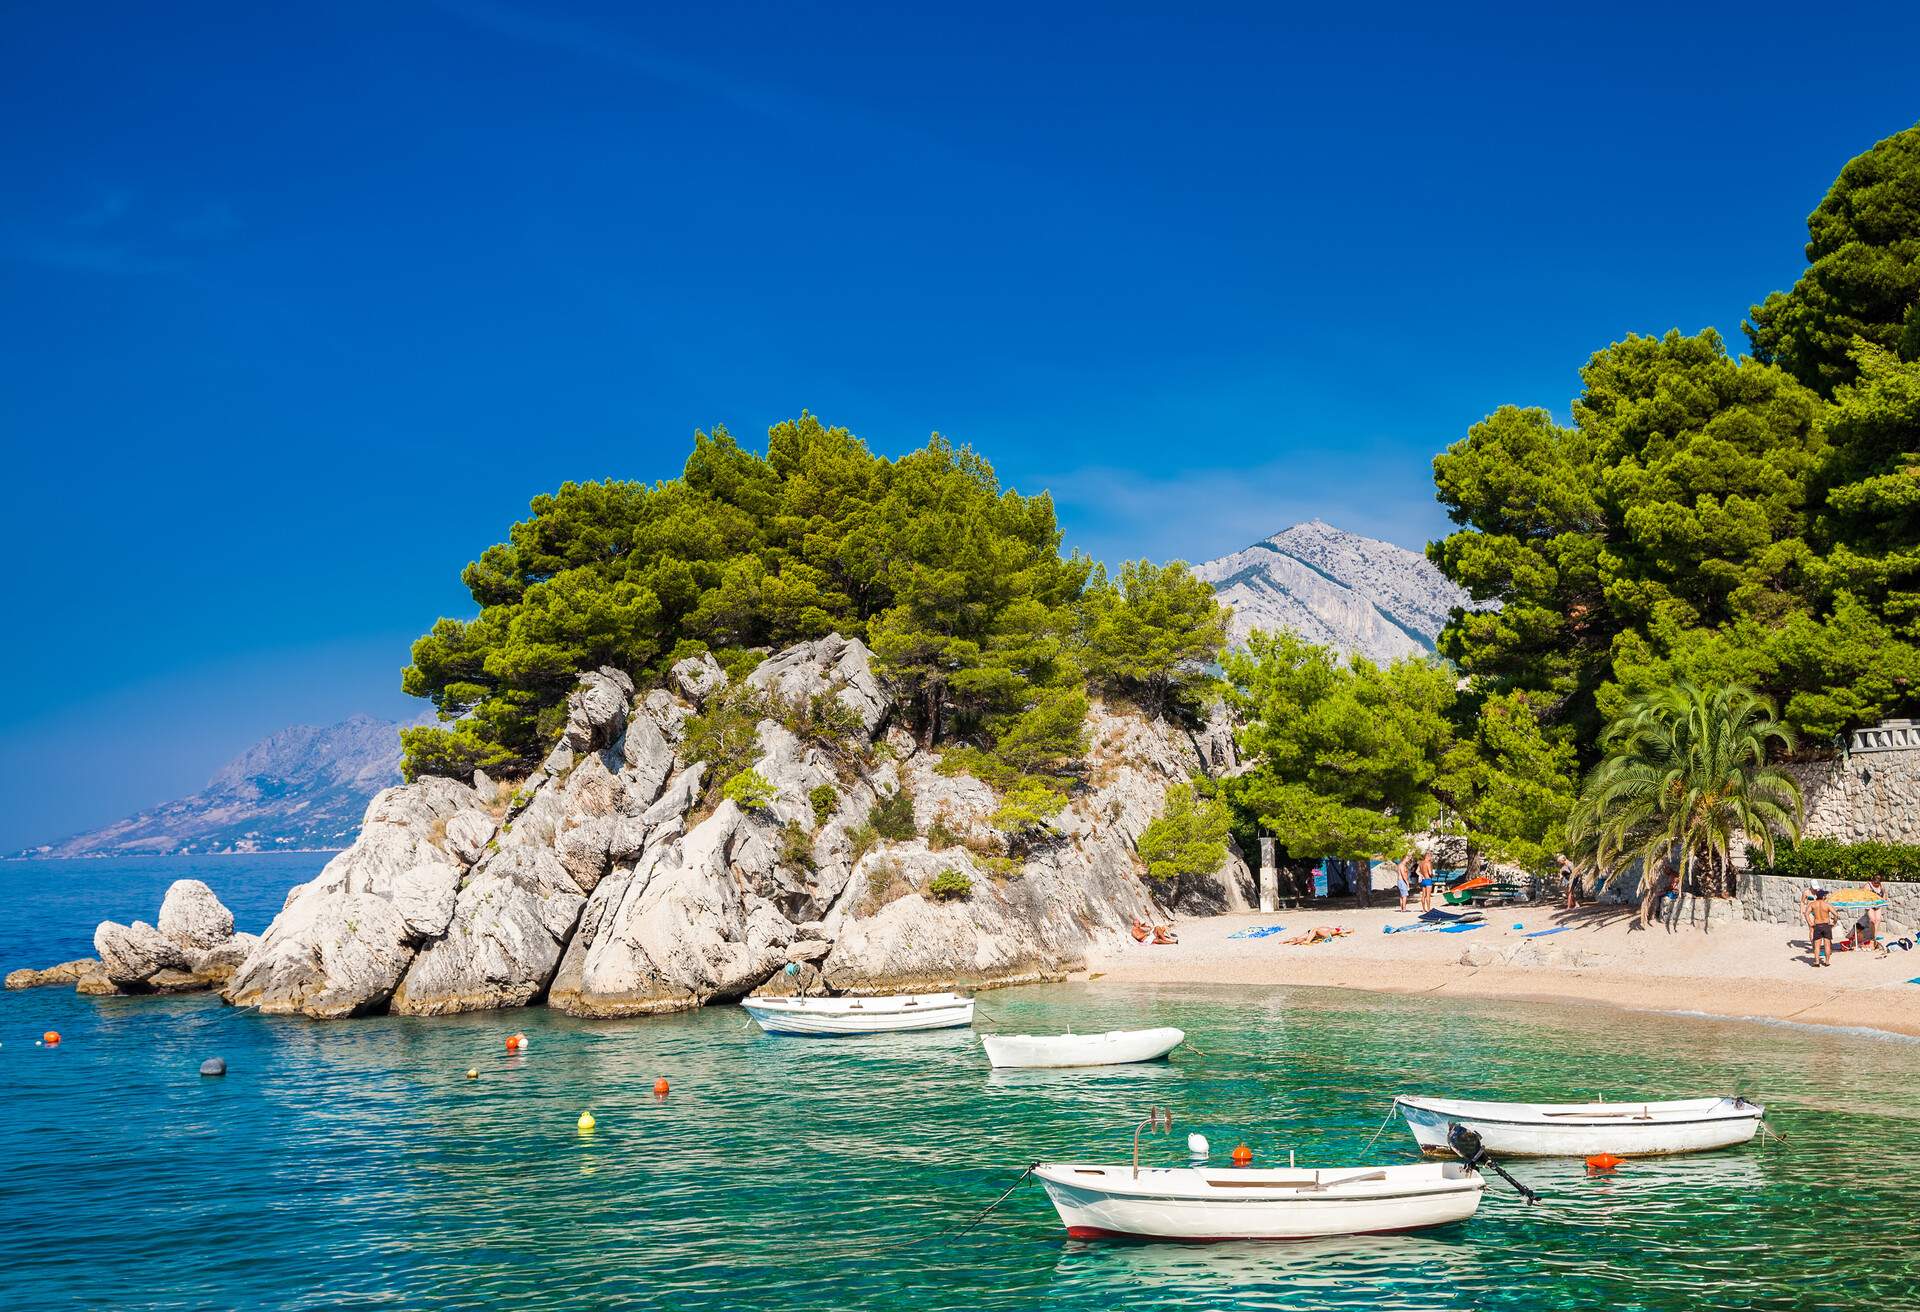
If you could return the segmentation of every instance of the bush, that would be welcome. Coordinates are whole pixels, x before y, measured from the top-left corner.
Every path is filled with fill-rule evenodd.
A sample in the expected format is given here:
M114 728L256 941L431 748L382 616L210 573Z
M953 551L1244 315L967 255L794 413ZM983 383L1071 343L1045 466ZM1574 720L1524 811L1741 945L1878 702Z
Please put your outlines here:
M838 807L838 792L832 785L824 783L813 788L809 794L809 801L817 824L824 825Z
M732 776L723 787L722 796L748 811L764 810L778 796L775 787L754 769L747 768Z
M1167 790L1164 814L1149 824L1138 838L1137 851L1147 866L1147 877L1157 883L1170 883L1177 889L1182 878L1213 873L1226 859L1230 817L1226 807L1214 799L1196 798L1190 786L1178 784Z
M919 835L915 820L912 795L903 786L891 796L876 802L870 817L870 825L879 837L892 841L908 841Z
M944 818L935 820L929 827L926 835L929 847L933 851L942 851L958 845L960 840L946 824Z
M779 862L788 868L801 869L811 873L818 869L811 837L798 822L789 821L781 828Z
M1758 873L1820 881L1832 884L1863 883L1876 876L1889 881L1920 881L1920 845L1868 842L1851 844L1824 838L1803 839L1795 848L1777 847L1771 867L1766 863L1764 851L1752 845L1748 849L1749 867Z
M851 849L850 858L851 862L857 862L877 844L879 836L872 825L864 824L848 830L848 837Z
M1017 850L1034 845L1051 832L1051 818L1065 806L1066 800L1062 793L1041 780L1027 776L1005 792L1001 805L991 817L992 825L1007 834L1010 847Z
M934 876L927 885L927 892L940 901L953 900L968 896L972 888L972 882L969 876L962 871L949 869Z
M763 700L755 690L737 684L709 699L706 709L700 714L688 718L680 756L685 761L704 761L707 765L706 779L731 779L751 764L758 754L757 726L765 708Z

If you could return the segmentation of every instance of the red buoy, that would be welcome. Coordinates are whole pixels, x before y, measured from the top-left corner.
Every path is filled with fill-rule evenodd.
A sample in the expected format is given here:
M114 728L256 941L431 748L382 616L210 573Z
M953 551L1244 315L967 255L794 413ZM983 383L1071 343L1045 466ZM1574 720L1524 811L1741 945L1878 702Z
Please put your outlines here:
M1253 1156L1252 1150L1242 1142L1232 1150L1231 1157L1232 1165L1237 1168L1244 1168L1250 1166Z
M523 1033L517 1033L506 1038L506 1050L510 1052L524 1051L527 1046L527 1039Z
M1624 1160L1612 1154L1605 1152L1589 1156L1585 1160L1587 1166L1590 1170L1601 1171L1611 1170L1620 1165Z
M61 1036L59 1032L54 1030L44 1032L43 1041L47 1046L57 1046L61 1041Z
M656 1096L664 1097L668 1094L670 1086L668 1080L664 1077L659 1077L654 1083L653 1090Z

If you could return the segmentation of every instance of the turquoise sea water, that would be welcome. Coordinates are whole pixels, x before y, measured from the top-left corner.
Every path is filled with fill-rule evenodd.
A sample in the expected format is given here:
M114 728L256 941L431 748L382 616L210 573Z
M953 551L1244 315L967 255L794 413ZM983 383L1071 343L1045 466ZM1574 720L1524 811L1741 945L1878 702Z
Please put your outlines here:
M985 993L982 1022L1034 1030L1175 1024L1194 1040L1172 1063L1084 1073L992 1073L966 1031L843 1041L762 1036L735 1007L655 1020L586 1023L534 1010L430 1020L383 1018L322 1025L231 1010L212 998L86 999L56 988L0 995L0 1189L6 1305L39 1308L754 1308L1009 1309L1917 1307L1920 1299L1920 1044L1827 1031L1539 1006L1425 1002L1322 990L1123 989L1094 983ZM939 1237L983 1208L1033 1159L1124 1160L1133 1121L1152 1102L1173 1108L1176 1133L1151 1145L1158 1160L1179 1159L1189 1131L1208 1133L1220 1158L1243 1138L1262 1161L1352 1162L1399 1090L1551 1097L1688 1095L1737 1088L1768 1103L1787 1144L1627 1167L1596 1178L1573 1162L1514 1166L1548 1201L1531 1210L1496 1185L1472 1222L1420 1235L1273 1245L1111 1245L1066 1241L1040 1189L1029 1182L969 1234ZM0 965L69 956L67 920L144 914L186 862L65 865L102 894L150 879L155 896L109 907L66 889L43 911L45 949L15 915ZM256 926L321 858L200 866L204 877ZM51 866L0 866L9 906L34 908L30 884ZM1368 1160L1415 1160L1404 1127L1393 1124ZM195 1074L212 1054L230 1063L224 1081ZM506 1055L505 1035L527 1033L527 1053ZM66 1036L54 1050L32 1043L48 1027ZM237 888L252 879L280 882L261 896ZM590 1136L574 1127L585 1108L599 1120Z

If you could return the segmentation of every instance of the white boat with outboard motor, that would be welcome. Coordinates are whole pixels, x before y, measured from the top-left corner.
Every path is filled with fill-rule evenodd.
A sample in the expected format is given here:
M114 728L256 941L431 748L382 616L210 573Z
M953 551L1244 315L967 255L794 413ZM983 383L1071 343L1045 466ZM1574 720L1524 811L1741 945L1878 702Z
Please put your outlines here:
M1186 1167L1141 1167L1140 1133L1163 1133L1171 1127L1171 1112L1155 1107L1135 1129L1132 1164L1039 1163L1029 1169L1042 1184L1071 1238L1196 1242L1299 1239L1412 1231L1465 1221L1477 1212L1487 1183L1481 1168L1497 1172L1533 1203L1538 1197L1494 1165L1468 1131L1454 1136L1460 1161L1398 1165L1301 1168L1289 1158L1288 1166L1256 1170L1239 1149L1233 1167L1219 1170L1205 1164L1206 1141L1198 1135L1189 1138L1196 1159Z
M1739 1096L1639 1102L1530 1103L1399 1096L1394 1101L1423 1150L1432 1153L1448 1152L1450 1127L1463 1124L1475 1132L1488 1151L1503 1156L1592 1156L1608 1154L1621 1158L1668 1155L1713 1150L1747 1143L1756 1135L1766 1109Z
M993 1068L1075 1068L1142 1063L1165 1057L1186 1038L1182 1029L1165 1027L1139 1030L1111 1031L1097 1034L1025 1035L982 1034L981 1041Z
M965 1027L973 1023L974 999L950 993L875 996L751 997L742 1000L742 1006L767 1033L813 1036L845 1036Z

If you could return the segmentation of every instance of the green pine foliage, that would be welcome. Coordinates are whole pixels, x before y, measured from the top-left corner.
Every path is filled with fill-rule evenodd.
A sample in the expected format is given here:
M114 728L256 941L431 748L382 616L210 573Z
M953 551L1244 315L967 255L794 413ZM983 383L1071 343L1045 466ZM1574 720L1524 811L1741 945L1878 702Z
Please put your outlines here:
M944 870L932 877L926 886L927 892L937 900L946 901L966 898L972 892L972 880L965 872L952 869Z
M1231 816L1227 806L1214 798L1198 797L1189 785L1176 785L1167 791L1163 812L1143 830L1135 846L1152 881L1171 886L1176 901L1182 880L1216 872L1227 858Z
M414 644L402 687L433 702L443 724L408 731L406 775L531 768L564 724L564 699L579 671L610 663L645 681L680 657L706 650L735 676L757 661L759 651L837 631L867 641L923 743L960 742L986 748L1012 730L1019 752L1059 758L1060 717L1086 687L1090 667L1168 701L1192 682L1187 666L1221 626L1218 607L1206 611L1183 567L1171 566L1142 587L1177 596L1179 604L1139 603L1151 615L1126 625L1089 617L1113 610L1102 580L1089 598L1090 561L1064 555L1051 498L1005 490L981 455L938 438L896 460L874 455L853 434L805 414L770 430L765 456L748 451L722 428L697 435L681 476L667 481L570 483L533 501L531 514L462 574L478 613L440 621ZM828 731L845 707L808 708ZM1178 629L1144 645L1139 631L1155 623ZM1108 641L1130 645L1125 656L1106 652Z
M1807 270L1789 293L1775 292L1752 309L1747 331L1757 359L1780 364L1807 385L1828 396L1857 376L1856 346L1862 342L1920 362L1920 124L1885 139L1844 166L1830 191L1808 218Z
M868 823L879 838L891 841L908 841L918 836L912 795L903 787L877 802L872 809Z
M774 786L755 769L747 768L730 777L721 789L723 799L732 801L744 810L752 812L767 809L778 795Z
M1129 698L1156 715L1195 717L1217 696L1219 682L1210 672L1225 647L1229 614L1215 599L1212 586L1194 576L1182 561L1159 566L1144 560L1122 564L1119 581L1111 582L1097 569L1085 600L1087 671L1092 680L1111 695Z

